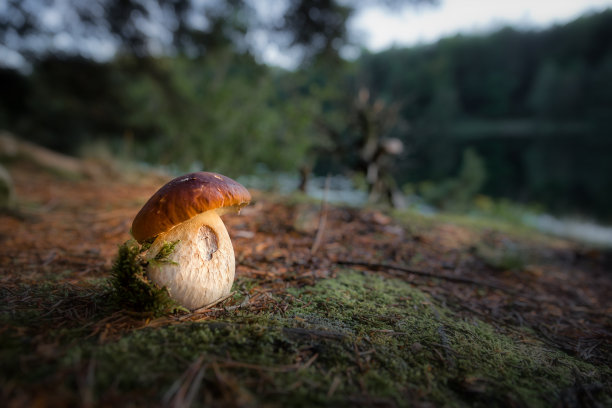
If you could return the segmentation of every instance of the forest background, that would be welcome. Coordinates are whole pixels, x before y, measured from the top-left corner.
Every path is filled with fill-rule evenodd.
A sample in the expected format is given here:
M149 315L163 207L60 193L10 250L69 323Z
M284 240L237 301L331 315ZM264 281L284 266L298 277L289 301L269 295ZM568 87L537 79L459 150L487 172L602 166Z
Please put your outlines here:
M493 207L508 200L559 214L587 215L608 223L612 221L612 59L612 10L587 15L569 23L538 31L522 31L507 27L486 35L458 35L432 44L373 53L361 48L358 58L346 60L341 52L350 41L346 24L351 15L368 0L347 4L332 0L301 0L290 2L278 18L262 21L249 1L193 2L188 0L112 1L75 2L67 13L59 2L9 0L0 14L0 45L19 56L19 64L0 63L0 127L28 140L65 153L77 155L107 155L166 167L174 172L207 169L232 176L268 173L344 174L363 186L367 167L361 154L370 132L381 140L401 140L404 149L387 163L394 185L409 198L416 194L432 206L454 211ZM262 30L276 38L301 61L295 70L264 65L249 39ZM43 17L53 10L64 14L62 26L46 24ZM393 8L433 1L382 1L383 6ZM108 59L90 50L110 45L116 49Z

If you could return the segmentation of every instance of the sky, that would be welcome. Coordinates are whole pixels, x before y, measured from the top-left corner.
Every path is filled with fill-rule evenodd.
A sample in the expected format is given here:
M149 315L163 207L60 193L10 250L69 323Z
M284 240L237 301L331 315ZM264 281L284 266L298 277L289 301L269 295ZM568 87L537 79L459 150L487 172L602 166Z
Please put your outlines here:
M487 33L506 25L527 29L543 29L554 24L566 23L586 13L612 8L612 0L438 0L438 6L424 5L393 10L372 6L360 9L349 21L349 29L354 43L359 45L343 49L341 54L349 59L359 56L360 46L364 46L374 53L394 46L404 47L435 42L441 38L459 33ZM246 40L259 52L259 61L291 69L299 63L299 55L275 41L263 30L254 30ZM53 39L53 47L57 49L71 49L78 45L98 60L107 60L113 56L116 50L116 43L88 38L76 38L61 33ZM288 0L248 0L258 12L258 17L264 20L281 18ZM50 29L60 27L73 11L69 7L61 12L52 8L38 18ZM25 64L20 54L0 44L0 56L4 65L19 67ZM154 30L153 35L164 40L162 33ZM50 47L48 43L41 42L40 47ZM350 4L352 0L338 0ZM0 13L4 3L0 0ZM199 3L211 0L194 0Z
M351 21L350 28L371 51L379 51L395 45L404 46L434 42L443 37L461 33L485 33L505 25L535 29L545 28L554 24L568 22L590 11L599 11L612 7L612 0L440 0L439 6L420 6L416 8L406 8L398 12L372 7L359 11Z
M487 33L508 25L521 29L544 29L553 25L569 22L587 13L601 11L607 8L612 8L612 0L438 0L438 6L422 5L415 7L406 7L400 11L371 6L360 10L349 20L349 29L358 47L346 47L341 54L350 59L359 56L359 46L364 46L371 51L376 52L395 46L402 47L432 43L444 37L452 36L456 34ZM294 68L298 61L295 55L278 45L263 38L254 42L261 51L262 62L287 68ZM276 15L283 10L282 3L272 7L270 2L265 2L265 9L260 15L272 14ZM252 0L255 6L263 4L256 0Z

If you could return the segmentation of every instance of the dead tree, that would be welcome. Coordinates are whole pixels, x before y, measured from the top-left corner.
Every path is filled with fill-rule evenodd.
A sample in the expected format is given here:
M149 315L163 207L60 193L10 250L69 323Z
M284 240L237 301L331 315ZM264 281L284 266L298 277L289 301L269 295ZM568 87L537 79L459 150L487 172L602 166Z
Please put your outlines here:
M395 206L401 206L403 201L401 193L391 173L394 162L404 149L402 141L396 138L384 137L398 121L399 105L387 106L381 99L371 103L370 98L370 91L363 87L359 92L355 104L355 119L358 136L359 155L361 160L361 167L365 174L370 202L378 202L384 200Z

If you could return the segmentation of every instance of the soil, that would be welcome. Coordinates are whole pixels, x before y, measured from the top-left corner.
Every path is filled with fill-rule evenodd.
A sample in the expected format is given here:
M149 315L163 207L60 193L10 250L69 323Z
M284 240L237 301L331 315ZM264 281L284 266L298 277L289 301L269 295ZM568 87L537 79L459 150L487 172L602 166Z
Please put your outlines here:
M453 312L459 319L480 319L502 333L530 332L534 340L596 367L612 367L612 274L612 251L546 236L530 231L514 231L444 222L416 215L391 214L386 209L325 206L304 198L274 196L253 191L254 201L239 214L223 216L237 255L237 291L244 294L224 304L250 314L282 313L284 295L292 288L307 288L323 280L334 279L348 269L405 282ZM91 295L107 280L118 246L130 238L131 221L144 202L170 178L158 175L121 176L115 169L98 173L95 178L72 178L50 172L33 164L13 162L8 168L15 185L16 206L0 214L0 280L4 315L38 308L39 316L21 325L8 317L0 321L0 335L13 334L27 339L31 354L15 368L4 372L2 397L9 405L18 406L39 402L41 406L70 401L90 405L101 397L99 392L83 395L77 380L72 397L57 395L52 384L63 376L57 371L40 383L31 383L19 373L20 367L30 367L26 359L59 360L72 343L64 337L54 343L52 332L80 328L79 336L104 344L141 329L221 320L228 311L219 305L197 314L181 314L155 319L105 308L104 299ZM38 294L42 284L52 286L50 299L42 299ZM130 399L128 391L114 398L121 403ZM596 405L609 397L594 397ZM60 289L72 295L58 296ZM608 372L601 381L609 381ZM246 405L234 400L233 405Z

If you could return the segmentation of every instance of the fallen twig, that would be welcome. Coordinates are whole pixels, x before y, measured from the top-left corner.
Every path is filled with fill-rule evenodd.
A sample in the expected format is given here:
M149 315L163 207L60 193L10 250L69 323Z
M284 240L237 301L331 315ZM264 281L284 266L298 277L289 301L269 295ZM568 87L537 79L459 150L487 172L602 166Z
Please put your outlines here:
M322 330L297 327L286 327L278 328L273 326L265 328L269 330L277 329L281 330L284 335L292 339L311 339L318 338L332 340L339 340L339 341L347 339L350 335L346 333ZM244 328L245 324L240 324L216 321L214 322L208 323L208 327L213 330L238 329Z
M451 368L455 368L455 362L452 355L451 356L452 349L449 345L448 337L445 330L444 325L440 318L440 316L437 309L430 304L430 307L433 313L435 319L439 325L438 326L437 331L441 341L441 345L444 351L446 358L443 359L447 365Z
M250 303L251 298L248 294L243 301L239 304L227 307L223 306L223 310L226 311L231 311L236 309L241 308L245 306Z
M329 174L325 181L325 185L321 207L321 213L317 230L313 244L310 251L311 255L315 254L322 242L324 234L326 224L328 207L327 202L327 196L329 188L330 180Z
M163 398L164 405L174 407L181 407L190 406L201 384L202 379L208 365L204 363L204 356L201 354L172 385Z
M223 360L216 362L220 367L237 368L242 368L255 370L262 371L277 372L279 373L295 371L305 369L312 365L312 363L319 357L318 353L316 353L307 361L303 364L297 363L289 365L279 366L266 366L248 363L241 362L232 360Z
M197 315L201 315L213 311L230 311L241 308L249 304L251 300L255 298L247 295L245 299L239 304L227 307L223 306L220 308L212 308L215 306L223 302L235 294L235 292L233 292L228 295L218 300L200 308L196 309L192 312L185 315L180 316L175 320L182 321L187 320L192 318Z
M210 309L214 306L224 301L235 294L235 290L227 295L217 300L197 309L193 310L191 314L196 314L201 313Z
M375 263L371 263L360 261L339 260L334 263L341 265L361 266L377 270L389 270L389 269L426 277L439 279L462 284L468 284L486 287L514 295L519 295L519 293L512 289L494 284L480 281L474 279L444 275L425 271L418 269L410 268L396 265Z

